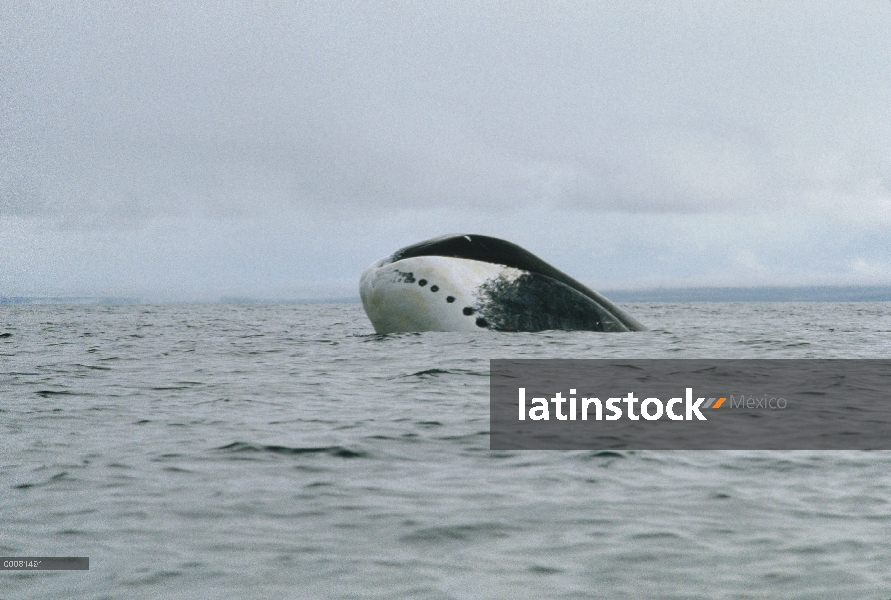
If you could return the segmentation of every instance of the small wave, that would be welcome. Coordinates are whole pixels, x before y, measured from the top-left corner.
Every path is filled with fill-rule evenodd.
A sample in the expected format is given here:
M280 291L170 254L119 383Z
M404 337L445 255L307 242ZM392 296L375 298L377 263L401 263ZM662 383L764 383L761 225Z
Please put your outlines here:
M185 571L176 571L162 570L145 577L144 577L130 581L124 581L123 583L128 586L135 587L141 587L149 585L158 584L185 575Z
M446 374L451 374L452 371L445 369L441 369L434 368L425 370L402 376L403 377L421 377L436 376Z
M672 539L684 539L676 533L668 531L653 531L651 532L643 532L632 535L632 539L647 540Z
M406 338L419 337L424 334L418 332L402 332L398 333L394 333L380 334L376 333L370 334L353 334L353 337L357 337L361 338L363 342L371 342L393 340Z
M37 390L36 394L42 397L47 398L57 396L75 396L80 394L76 394L78 393L67 391L41 390Z
M184 381L181 382L176 382L176 385L160 386L150 387L151 390L156 391L174 391L190 389L191 387L196 386L205 385L200 382Z
M589 456L592 458L626 458L625 454L617 451L609 450L602 450L594 452Z
M563 570L558 568L553 567L549 567L541 565L534 565L529 567L528 571L532 573L544 575L558 574L563 572Z
M216 449L234 452L266 452L275 454L290 455L317 454L327 454L341 458L358 458L368 456L364 452L352 450L341 446L307 447L293 447L274 445L255 445L243 442L234 442Z
M8 332L3 332L5 333L0 333L0 339L8 338L12 337L12 333Z
M466 369L446 369L433 368L413 373L399 376L399 378L403 378L416 377L421 378L436 377L442 375L469 375L489 377L490 373L487 371L478 371Z
M402 541L418 543L437 543L477 541L506 538L510 535L514 528L498 523L478 523L480 524L447 526L423 528L402 537Z
M13 486L13 489L26 489L47 486L60 481L75 481L74 477L70 477L68 471L62 471L52 476L48 479L42 482L34 483L24 483Z

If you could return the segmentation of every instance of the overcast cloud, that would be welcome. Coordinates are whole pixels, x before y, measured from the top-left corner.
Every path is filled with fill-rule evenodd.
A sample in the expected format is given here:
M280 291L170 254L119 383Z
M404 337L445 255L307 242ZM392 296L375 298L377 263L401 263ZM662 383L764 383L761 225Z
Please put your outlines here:
M479 3L289 2L242 3L146 2L41 3L11 1L0 10L0 295L93 295L188 299L241 295L262 298L355 296L359 274L367 264L403 245L448 232L484 233L513 240L597 289L667 286L891 283L891 5L887 2L664 2L660 3L540 2Z

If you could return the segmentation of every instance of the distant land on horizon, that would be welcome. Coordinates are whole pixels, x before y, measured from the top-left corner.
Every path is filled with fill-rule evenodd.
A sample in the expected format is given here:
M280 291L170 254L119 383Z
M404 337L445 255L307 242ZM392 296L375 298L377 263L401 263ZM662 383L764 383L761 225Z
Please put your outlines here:
M789 286L658 288L638 290L602 290L602 294L612 301L625 303L644 302L882 302L891 301L891 285L876 286ZM36 296L0 296L0 305L37 304L88 304L111 305L156 304L313 304L360 303L358 296L323 298L280 298L276 299L235 296L224 296L216 299L186 300L154 300L146 298L114 297Z
M603 295L611 300L621 302L843 302L866 301L891 301L891 285L883 286L790 286L718 287L662 288L639 290L622 290L602 291Z

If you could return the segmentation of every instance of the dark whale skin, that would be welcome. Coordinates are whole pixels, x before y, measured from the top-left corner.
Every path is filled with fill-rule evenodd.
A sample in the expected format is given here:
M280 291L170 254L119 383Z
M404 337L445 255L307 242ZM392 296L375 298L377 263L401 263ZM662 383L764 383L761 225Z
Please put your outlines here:
M430 256L452 257L501 265L526 272L517 279L500 278L488 281L480 290L478 301L473 311L478 327L499 331L516 331L573 330L618 332L647 330L643 325L604 297L516 244L493 237L474 234L457 234L438 237L399 249L382 264L394 263L407 258Z

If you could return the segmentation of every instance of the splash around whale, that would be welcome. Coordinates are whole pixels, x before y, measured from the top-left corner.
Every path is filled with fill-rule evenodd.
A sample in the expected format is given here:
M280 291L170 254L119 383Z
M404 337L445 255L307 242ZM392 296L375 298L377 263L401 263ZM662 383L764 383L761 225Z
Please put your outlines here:
M436 331L477 331L484 329L499 331L531 332L549 330L573 330L619 332L646 330L644 326L602 296L515 244L489 236L457 234L439 237L403 248L371 265L360 277L360 295L366 312L377 333Z

